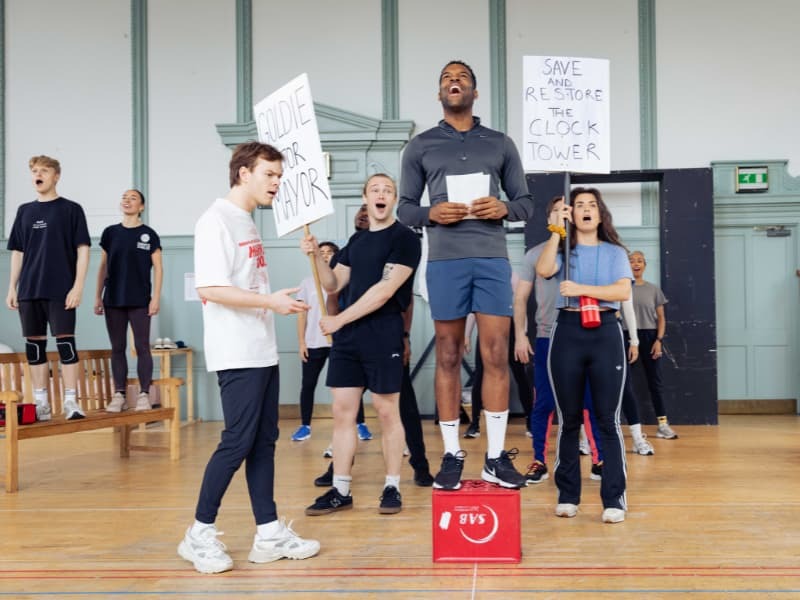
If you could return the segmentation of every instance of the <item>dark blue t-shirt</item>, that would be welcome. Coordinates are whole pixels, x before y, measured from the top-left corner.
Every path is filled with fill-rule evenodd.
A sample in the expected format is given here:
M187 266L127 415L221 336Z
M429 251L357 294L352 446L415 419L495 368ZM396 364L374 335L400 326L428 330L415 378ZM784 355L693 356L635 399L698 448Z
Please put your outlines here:
M100 245L107 254L106 278L104 284L103 305L114 307L141 307L149 305L151 298L151 282L152 254L161 248L159 236L153 229L143 224L133 228L128 228L118 224L106 228L101 235Z
M23 261L17 290L18 300L50 299L59 301L64 299L75 282L78 246L91 246L91 241L83 209L80 205L70 200L60 197L50 201L33 201L19 206L8 241L7 249L23 252Z
M420 240L412 230L399 222L395 223L387 228L377 231L362 230L355 233L337 256L337 261L351 269L349 283L340 293L342 309L352 305L371 287L382 279L384 266L388 263L403 265L415 270L419 264L421 253ZM381 307L366 317L404 312L409 306L413 289L413 272L389 300Z

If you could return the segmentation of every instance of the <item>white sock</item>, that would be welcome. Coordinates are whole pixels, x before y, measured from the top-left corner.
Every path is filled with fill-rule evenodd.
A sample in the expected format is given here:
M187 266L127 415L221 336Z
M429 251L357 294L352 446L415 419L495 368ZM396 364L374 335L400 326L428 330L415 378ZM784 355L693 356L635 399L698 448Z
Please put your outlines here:
M339 493L343 496L348 496L350 493L350 485L352 480L352 476L343 476L334 474L332 479L333 487L337 489Z
M47 388L41 388L39 389L34 389L34 399L36 404L48 404L48 392Z
M638 424L630 425L629 428L632 438L636 441L642 439L641 423L636 423Z
M65 401L70 401L76 402L77 400L77 393L75 389L65 389L64 392L64 397Z
M205 529L209 527L216 528L214 523L209 524L205 523L195 520L195 521L191 528L191 536L195 536L202 532Z
M505 439L509 410L498 412L489 411L484 409L487 435L487 458L494 459L499 457L504 448Z
M385 478L385 487L392 486L399 490L400 486L400 475L394 476L387 474Z
M273 521L268 523L262 524L257 525L257 534L259 538L264 539L270 539L274 537L279 533L280 529L280 523L277 519Z
M451 421L444 421L440 420L439 424L444 444L444 450L445 454L449 453L455 456L460 451L459 436L459 419Z

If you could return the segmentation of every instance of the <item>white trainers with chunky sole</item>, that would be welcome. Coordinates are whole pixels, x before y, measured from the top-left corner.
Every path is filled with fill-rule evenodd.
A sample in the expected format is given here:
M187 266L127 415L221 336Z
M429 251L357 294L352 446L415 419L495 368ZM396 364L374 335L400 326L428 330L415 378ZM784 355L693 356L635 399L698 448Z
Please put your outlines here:
M622 509L616 508L605 508L602 514L602 521L605 523L617 523L625 521L626 512Z
M280 530L271 538L265 539L256 534L254 538L254 542L248 558L249 562L260 563L267 563L285 558L297 560L309 558L317 554L320 549L320 543L316 540L300 538L291 528L291 522L287 525L284 518L279 521Z
M126 400L125 396L122 392L117 391L113 395L111 400L106 408L106 412L115 413L119 413L127 409Z
M226 551L226 546L216 538L224 533L218 532L215 526L210 525L200 531L199 535L192 535L192 526L188 528L184 538L180 543L177 550L179 555L186 560L192 562L197 572L208 574L220 573L232 569L233 561Z
M576 516L578 511L578 506L574 504L568 503L559 503L556 507L555 512L556 516L561 517L567 518L571 518Z

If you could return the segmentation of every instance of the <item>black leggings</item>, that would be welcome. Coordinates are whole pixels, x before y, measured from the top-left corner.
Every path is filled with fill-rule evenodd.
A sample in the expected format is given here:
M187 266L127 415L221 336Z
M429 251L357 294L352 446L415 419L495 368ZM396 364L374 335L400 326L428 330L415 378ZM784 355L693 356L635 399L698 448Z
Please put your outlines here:
M601 485L601 497L604 508L626 508L626 472L623 440L619 424L619 417L624 383L627 367L621 327L613 311L601 312L601 326L592 330L581 327L579 312L561 310L552 331L548 365L549 374L554 393L560 423L559 427L555 468L555 481L559 491L559 503L580 504L581 482L578 442L580 426L583 421L585 384L588 379L604 457Z
M125 392L127 388L128 367L126 354L127 340L127 328L130 323L137 355L137 372L141 392L148 392L151 384L153 371L153 362L149 344L150 330L150 317L148 313L148 307L116 307L104 306L105 319L111 345L112 353L111 362L115 391Z

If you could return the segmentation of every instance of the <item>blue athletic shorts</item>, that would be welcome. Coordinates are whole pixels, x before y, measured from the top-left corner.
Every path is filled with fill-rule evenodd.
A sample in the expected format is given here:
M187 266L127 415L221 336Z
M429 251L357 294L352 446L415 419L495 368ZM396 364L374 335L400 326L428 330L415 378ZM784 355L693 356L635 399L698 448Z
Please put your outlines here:
M426 280L428 288L431 315L433 319L442 321L460 319L473 312L498 316L513 316L513 297L511 285L511 266L507 258L464 258L458 259L430 261L427 265Z
M330 387L362 387L379 394L388 394L399 393L402 385L404 340L402 316L398 313L372 316L349 324L334 334L332 347L330 352L326 385Z

